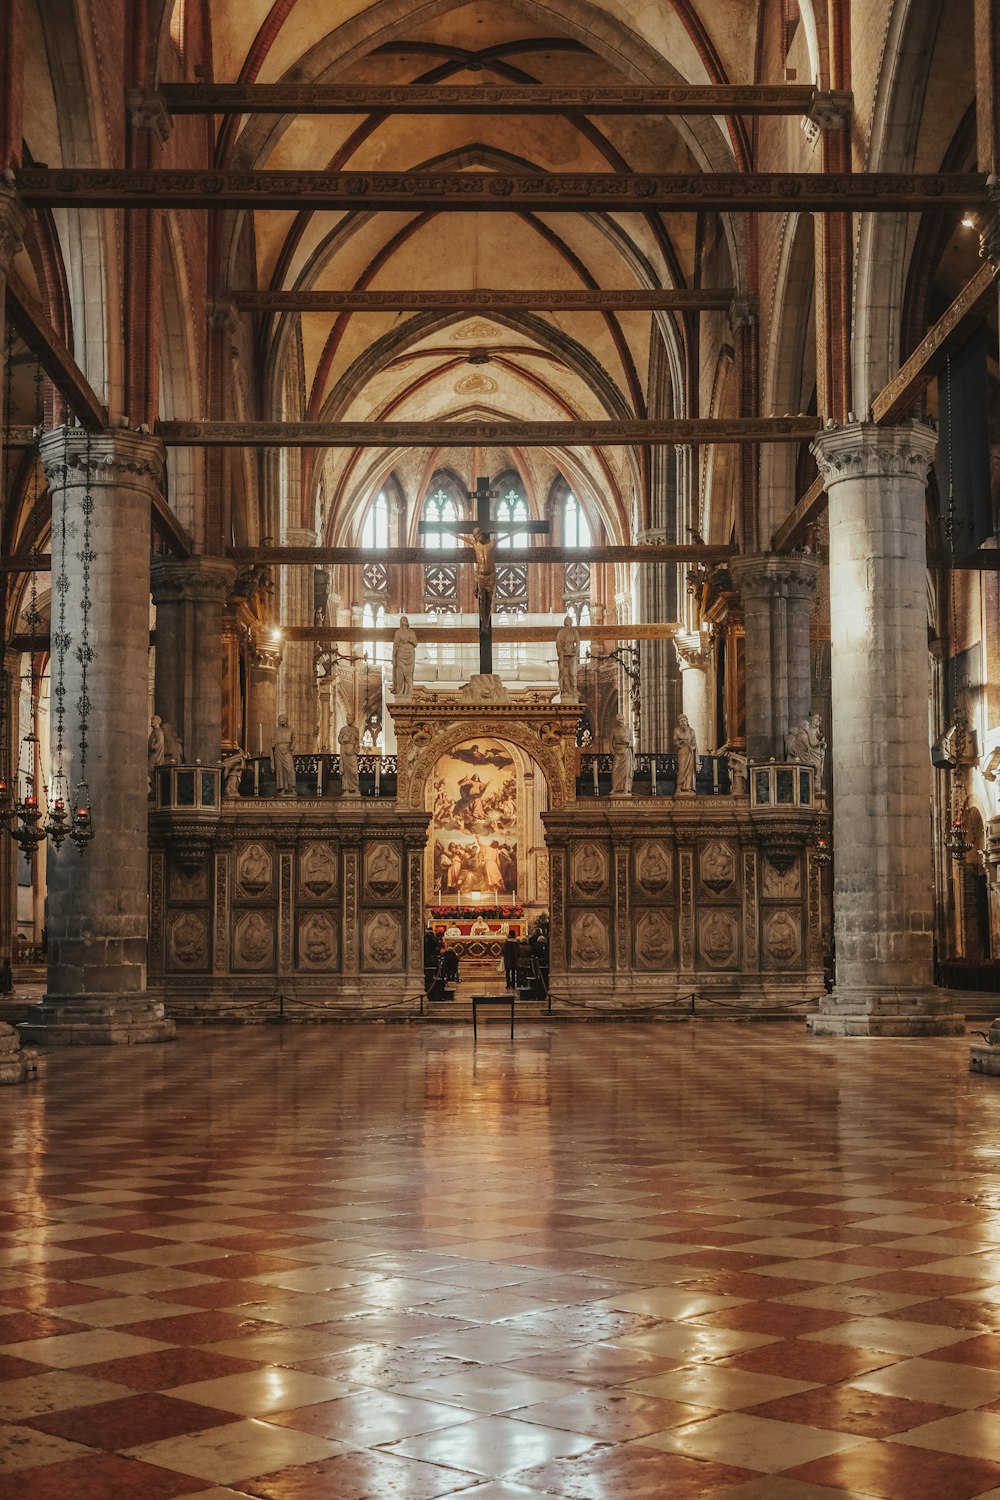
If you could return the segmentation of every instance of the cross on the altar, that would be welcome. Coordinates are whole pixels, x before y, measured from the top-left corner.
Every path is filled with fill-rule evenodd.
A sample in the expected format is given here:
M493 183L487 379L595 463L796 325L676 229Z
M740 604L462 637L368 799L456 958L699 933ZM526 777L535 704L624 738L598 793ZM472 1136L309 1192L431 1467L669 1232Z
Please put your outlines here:
M472 548L475 554L475 582L479 611L480 672L488 675L493 673L492 650L492 606L497 576L495 556L499 537L527 533L531 534L548 533L550 529L548 522L511 520L500 526L491 515L491 503L497 496L486 477L479 477L474 491L468 493L468 499L475 502L475 513L472 519L465 521L419 522L418 529L420 534L448 535Z

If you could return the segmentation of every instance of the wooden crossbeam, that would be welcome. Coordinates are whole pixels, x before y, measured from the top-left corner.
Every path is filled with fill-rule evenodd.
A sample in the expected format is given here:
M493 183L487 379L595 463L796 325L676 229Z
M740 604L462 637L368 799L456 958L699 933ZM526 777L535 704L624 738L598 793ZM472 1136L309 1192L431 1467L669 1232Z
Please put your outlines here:
M694 86L690 85L657 86L635 85L553 87L542 85L346 85L303 83L250 84L160 84L159 94L171 114L279 113L319 115L385 112L396 114L547 115L573 113L592 115L660 114L669 115L802 115L826 100L835 99L849 107L850 95L824 95L809 85Z
M876 396L872 403L872 415L878 424L892 423L907 412L917 398L944 367L951 352L962 343L971 331L966 320L973 318L988 299L995 286L998 268L986 261L923 338L895 376Z
M52 560L50 554L40 554L34 559L21 555L8 558L0 559L0 574L27 574L33 571L44 573L51 571Z
M301 170L219 170L22 167L15 174L16 185L27 207L103 207L421 212L490 211L512 212L741 211L764 212L852 211L885 212L940 210L958 212L985 197L986 174L794 173L560 173L508 174L493 172L332 172Z
M625 446L654 443L720 444L799 441L812 439L822 426L818 417L800 416L776 418L688 419L576 422L255 422L161 421L155 430L168 447L306 448L311 447L419 447L426 448L507 445L527 447Z
M312 565L424 564L449 566L475 563L474 553L469 547L434 549L418 546L375 549L358 547L275 547L230 549L229 557L240 565L276 565L289 566ZM736 548L724 545L690 544L651 544L647 545L607 545L582 548L551 546L504 549L497 553L497 563L513 565L531 563L563 564L572 562L597 563L651 562L664 563L719 562L736 554Z
M282 638L286 641L353 644L392 641L395 628L383 627L286 626L282 628ZM619 625L615 624L579 626L579 634L583 640L642 640L671 638L684 628L678 623ZM431 644L478 643L480 638L478 626L423 626L418 624L413 627L420 642ZM554 642L557 627L555 623L550 626L511 626L495 625L492 632L493 640L502 644L548 641Z
M94 432L103 430L107 424L107 412L66 345L52 326L42 307L11 268L7 273L6 288L6 306L9 320L31 352L37 356L42 368L66 403L70 411L87 430Z
M872 419L879 425L888 425L902 418L945 364L950 353L964 341L970 331L969 320L975 318L995 286L999 269L986 260L943 314L929 330L899 371L872 400ZM792 551L806 527L825 509L826 495L822 478L818 476L771 537L771 549L780 553ZM990 560L980 565L990 569L999 566ZM956 566L981 566L974 561Z
M405 290L235 291L231 302L242 312L377 313L401 311L493 312L526 310L594 312L727 310L735 297L734 288L704 289L609 289L550 288L534 290L475 289L460 290Z

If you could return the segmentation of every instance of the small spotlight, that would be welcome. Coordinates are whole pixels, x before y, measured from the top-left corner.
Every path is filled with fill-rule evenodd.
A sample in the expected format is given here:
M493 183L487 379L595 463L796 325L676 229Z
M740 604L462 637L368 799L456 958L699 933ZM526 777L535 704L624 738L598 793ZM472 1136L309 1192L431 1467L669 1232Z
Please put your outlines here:
M976 227L976 216L970 211L966 211L963 215L961 222L962 227L969 229Z

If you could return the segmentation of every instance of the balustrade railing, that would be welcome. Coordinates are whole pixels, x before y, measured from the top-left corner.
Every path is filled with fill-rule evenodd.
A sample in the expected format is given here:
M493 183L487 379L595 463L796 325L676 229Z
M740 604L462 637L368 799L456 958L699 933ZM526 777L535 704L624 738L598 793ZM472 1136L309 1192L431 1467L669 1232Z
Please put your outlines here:
M635 754L632 795L638 797L672 797L676 794L677 758L673 753L640 753ZM581 756L576 788L578 797L603 797L611 795L612 777L612 755L604 753L584 752ZM731 785L729 765L726 755L704 755L698 757L695 791L698 796L730 795Z
M294 755L296 778L296 797L333 798L343 795L339 754L316 754ZM358 758L360 796L371 798L395 798L396 792L397 757L362 753ZM268 797L276 795L276 783L269 756L256 756L248 759L240 779L238 794L241 798Z

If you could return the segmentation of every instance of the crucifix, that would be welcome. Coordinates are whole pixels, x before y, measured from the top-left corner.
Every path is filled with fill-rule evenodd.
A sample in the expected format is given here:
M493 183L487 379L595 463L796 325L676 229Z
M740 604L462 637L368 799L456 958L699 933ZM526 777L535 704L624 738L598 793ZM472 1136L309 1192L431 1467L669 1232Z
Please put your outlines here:
M479 477L475 491L468 493L468 499L475 502L475 514L469 521L420 522L418 528L420 534L447 535L472 548L475 555L475 585L479 614L480 674L493 674L492 649L492 608L497 578L495 554L501 537L525 533L534 534L550 532L549 522L513 520L499 527L491 516L491 504L497 494L490 486L488 478Z

